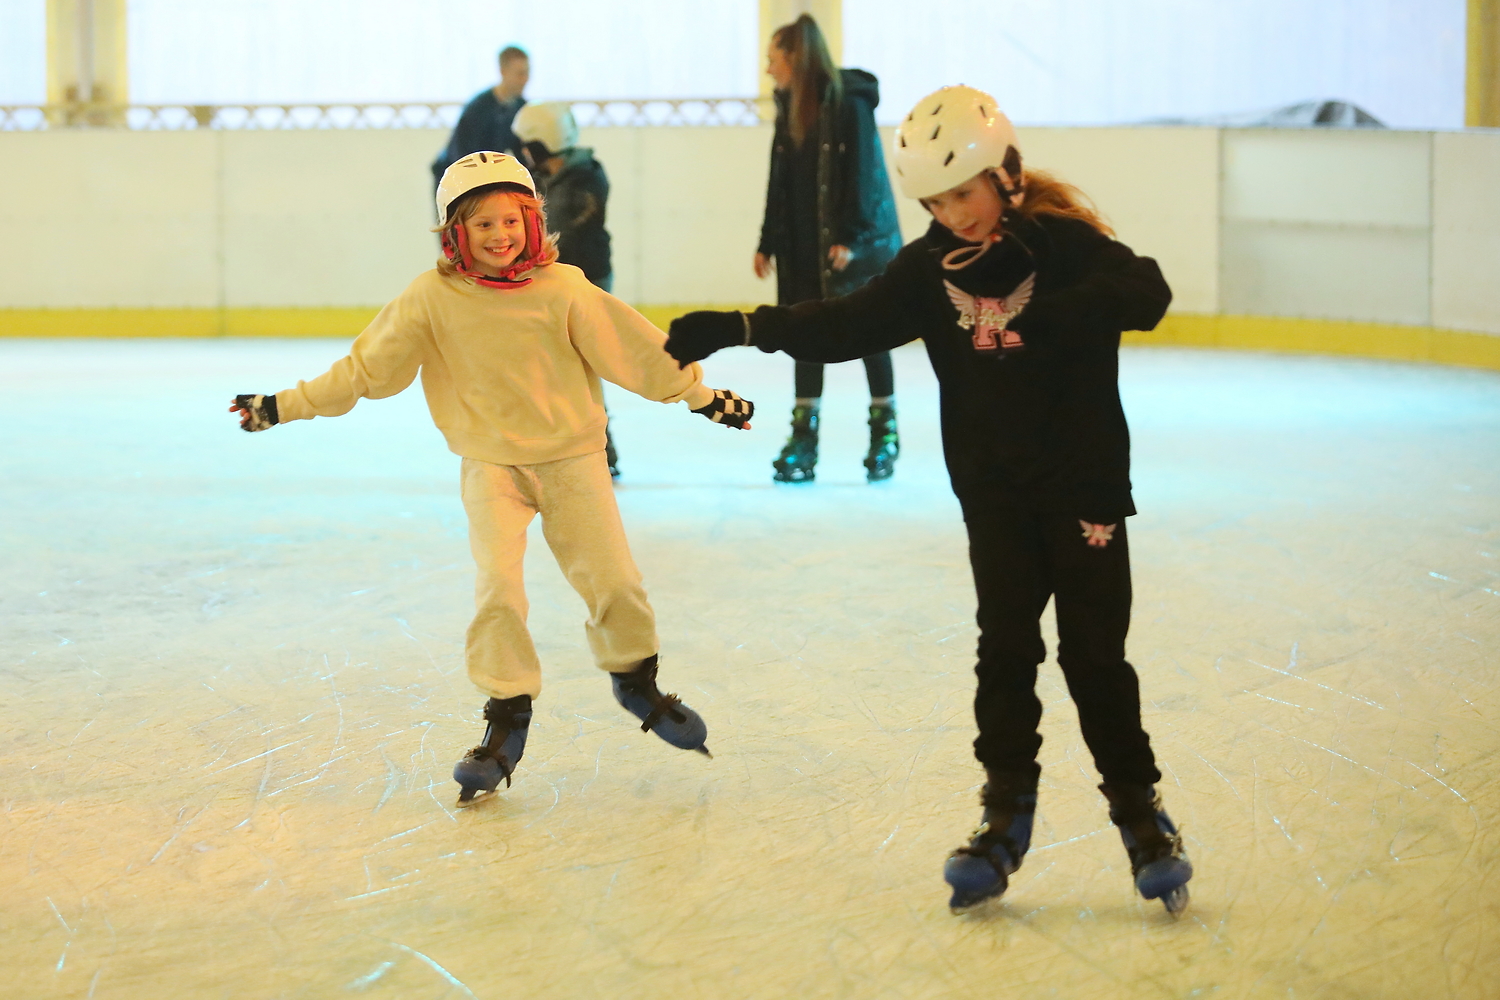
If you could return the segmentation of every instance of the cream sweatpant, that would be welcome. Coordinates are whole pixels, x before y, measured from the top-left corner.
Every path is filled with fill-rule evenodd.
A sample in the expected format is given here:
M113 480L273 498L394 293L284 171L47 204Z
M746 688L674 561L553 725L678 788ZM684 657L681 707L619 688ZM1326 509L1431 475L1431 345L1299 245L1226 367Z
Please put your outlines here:
M541 688L540 662L526 624L529 605L524 591L523 564L528 524L540 514L544 536L566 579L586 603L589 615L584 627L595 662L604 671L628 670L658 651L654 616L627 544L603 451L573 458L527 466L503 466L467 458L462 461L462 497L469 521L471 548L477 565L476 614L467 632L466 659L470 680L490 697L538 696Z

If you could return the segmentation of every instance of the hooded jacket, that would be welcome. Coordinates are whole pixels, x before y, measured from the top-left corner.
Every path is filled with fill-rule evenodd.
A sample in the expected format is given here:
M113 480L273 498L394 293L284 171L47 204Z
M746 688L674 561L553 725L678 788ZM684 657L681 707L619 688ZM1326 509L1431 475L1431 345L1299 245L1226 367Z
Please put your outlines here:
M902 246L895 205L874 116L879 100L878 80L870 73L857 69L841 69L843 98L831 111L825 100L814 128L804 139L804 144L816 142L816 245L814 258L821 263L820 286L824 297L848 294L882 271ZM789 290L785 261L793 258L792 241L800 228L791 219L793 175L797 152L790 133L789 116L790 93L785 90L775 92L777 112L759 253L778 259L778 301L796 300ZM833 270L828 261L828 250L838 244L851 250L850 264L841 272Z
M751 317L752 343L764 351L782 351L799 360L830 363L856 359L922 338L939 383L942 436L952 486L959 497L999 494L1018 506L1109 525L1134 512L1129 475L1129 434L1118 391L1118 352L1121 330L1152 330L1164 315L1172 295L1154 259L1139 256L1082 220L1041 213L1033 221L1007 212L1004 238L971 265L956 271L943 268L944 256L963 245L938 223L900 252L882 274L848 296L787 306L762 306Z
M602 287L612 272L610 235L605 227L609 183L603 167L594 157L591 148L575 147L562 152L563 164L554 175L538 177L545 200L549 228L559 236L559 261L579 267L590 281Z

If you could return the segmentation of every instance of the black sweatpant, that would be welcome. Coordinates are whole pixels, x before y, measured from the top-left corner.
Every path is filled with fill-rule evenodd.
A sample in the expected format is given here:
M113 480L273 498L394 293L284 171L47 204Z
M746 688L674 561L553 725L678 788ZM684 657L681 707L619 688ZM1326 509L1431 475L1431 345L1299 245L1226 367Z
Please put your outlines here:
M893 367L890 353L886 351L863 358L871 397L888 397L894 393ZM817 398L822 396L824 368L822 363L799 361L795 361L795 393L798 398Z
M986 768L1035 778L1041 771L1036 759L1042 741L1037 729L1043 708L1034 691L1038 665L1047 658L1039 623L1049 598L1055 598L1059 663L1079 716L1081 732L1104 782L1154 784L1160 780L1148 737L1141 725L1138 679L1123 653L1130 619L1131 587L1126 526L1123 519L1114 526L1112 538L1102 547L1088 544L1079 518L1025 510L981 489L961 499L970 543L970 556L978 599L979 638L975 711L979 735L974 743L976 756Z

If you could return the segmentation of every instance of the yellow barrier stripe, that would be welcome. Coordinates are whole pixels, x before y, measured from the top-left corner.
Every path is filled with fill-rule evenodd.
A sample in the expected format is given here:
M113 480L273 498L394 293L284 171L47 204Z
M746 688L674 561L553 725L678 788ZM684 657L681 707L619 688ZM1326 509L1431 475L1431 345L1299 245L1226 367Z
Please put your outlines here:
M1346 355L1449 364L1500 370L1500 336L1430 327L1291 318L1189 314L1171 314L1154 331L1126 333L1123 343ZM0 310L0 337L52 338L261 337L353 339L377 313L377 307L332 307L328 308L117 309ZM699 308L737 308L723 305L647 305L636 307L657 326L665 329L673 318Z

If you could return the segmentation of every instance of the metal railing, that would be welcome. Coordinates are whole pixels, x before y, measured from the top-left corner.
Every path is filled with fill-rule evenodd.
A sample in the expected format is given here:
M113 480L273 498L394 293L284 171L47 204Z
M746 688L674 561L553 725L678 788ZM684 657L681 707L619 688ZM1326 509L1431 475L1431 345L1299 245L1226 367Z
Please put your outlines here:
M107 105L81 104L0 106L0 131L43 131L60 129L105 128L145 131L228 130L404 129L452 129L463 105L450 102L416 102L408 103L249 104L231 105ZM770 120L774 113L770 99L735 97L727 98L617 99L578 100L570 102L580 127L703 126L747 126Z

